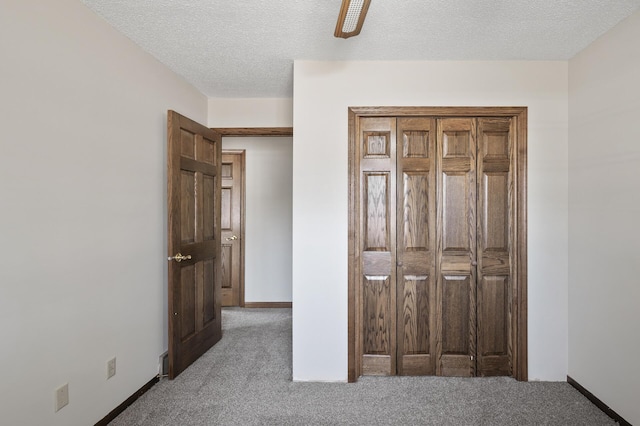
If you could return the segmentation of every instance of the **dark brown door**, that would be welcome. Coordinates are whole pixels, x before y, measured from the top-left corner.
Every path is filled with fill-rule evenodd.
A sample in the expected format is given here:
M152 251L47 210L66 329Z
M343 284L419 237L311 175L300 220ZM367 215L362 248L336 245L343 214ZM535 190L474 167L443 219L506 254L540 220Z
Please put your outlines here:
M436 241L436 119L424 117L397 118L397 259L397 317L398 375L434 375L436 371L436 335L435 331L436 283L435 265Z
M439 338L436 342L436 352L439 358L436 368L436 374L444 376L475 376L476 332L476 136L476 118L452 118L438 120L437 150L438 154L438 211L437 215L438 227L436 262L438 266L436 304L436 326Z
M218 133L170 110L168 116L168 238L169 262L168 272L169 320L169 377L173 379L221 338L221 269L220 242L221 180L219 176L221 165L221 138Z
M363 228L361 252L362 256L362 303L363 335L362 372L366 375L385 375L396 374L396 228L395 224L396 212L395 188L396 184L396 118L378 117L360 120L361 143L358 150L360 155L361 221Z
M221 175L222 183L222 210L221 214L222 244L222 306L244 306L244 198L245 152L223 151Z
M515 228L512 220L515 201L513 155L515 146L514 137L516 133L514 120L510 118L479 118L478 123L478 204L477 283L477 317L478 325L477 348L477 361L478 375L488 376L501 375L511 375L513 370L510 339L513 334L513 328L511 320L514 316L510 301L514 299L513 288L513 252L516 239Z
M352 149L358 164L360 217L359 227L361 283L358 291L361 316L361 373L365 375L418 375L467 376L512 375L512 288L513 248L515 243L513 153L515 128L511 117L488 118L466 117L439 118L438 117L361 117L356 126L358 144Z

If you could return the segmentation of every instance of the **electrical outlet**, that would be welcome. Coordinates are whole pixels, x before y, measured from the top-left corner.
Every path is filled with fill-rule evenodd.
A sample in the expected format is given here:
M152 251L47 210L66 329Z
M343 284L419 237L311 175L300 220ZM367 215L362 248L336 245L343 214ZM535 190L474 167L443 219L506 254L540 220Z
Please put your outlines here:
M65 406L69 404L69 396L68 383L64 384L55 390L55 413L61 409Z
M116 357L113 358L107 361L107 379L111 378L112 377L116 374Z

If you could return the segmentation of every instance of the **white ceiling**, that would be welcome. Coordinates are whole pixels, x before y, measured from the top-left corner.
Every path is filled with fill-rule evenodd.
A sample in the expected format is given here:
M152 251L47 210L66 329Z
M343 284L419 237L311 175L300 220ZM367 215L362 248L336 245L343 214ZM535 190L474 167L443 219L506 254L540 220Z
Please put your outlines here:
M344 40L333 36L341 0L82 0L86 5L143 48L210 97L291 97L293 89L293 59L320 60L567 60L640 7L640 0L372 0L362 32L359 36Z

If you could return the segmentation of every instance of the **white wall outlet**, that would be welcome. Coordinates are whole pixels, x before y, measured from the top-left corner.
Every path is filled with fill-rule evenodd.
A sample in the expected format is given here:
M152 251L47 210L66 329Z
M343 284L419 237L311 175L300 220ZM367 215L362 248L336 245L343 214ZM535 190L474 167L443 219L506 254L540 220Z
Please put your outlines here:
M116 357L113 358L107 361L107 379L111 378L112 377L116 374Z
M69 404L69 396L68 383L64 384L55 390L55 413L61 409L65 406Z

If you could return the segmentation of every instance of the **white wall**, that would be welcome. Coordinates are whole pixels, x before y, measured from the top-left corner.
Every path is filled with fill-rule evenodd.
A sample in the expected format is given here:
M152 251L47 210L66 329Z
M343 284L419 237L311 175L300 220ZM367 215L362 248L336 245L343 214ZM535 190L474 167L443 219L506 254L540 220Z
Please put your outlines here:
M291 302L292 295L292 137L223 137L223 149L246 149L246 181L245 278L245 302ZM211 98L209 102L209 127L292 127L292 98L265 98L239 99Z
M0 365L4 366L0 388L0 410L3 425L93 425L158 373L158 356L166 350L166 109L174 109L203 123L207 119L207 99L77 1L3 0L0 16L0 128L0 195L1 203L0 245ZM54 414L54 388L68 381L71 404ZM106 360L117 356L117 375L106 381Z
M293 102L291 98L209 98L208 105L209 127L291 127L293 124Z
M640 299L640 276L638 219L640 215L640 84L638 79L640 75L640 12L636 12L569 61L569 111L570 115L569 172L569 254L569 375L631 423L640 425L640 364L637 359L640 348L640 311L637 306Z
M296 61L294 65L293 246L293 374L295 380L317 380L344 381L347 377L347 320L348 136L347 107L352 106L529 106L529 186L528 190L529 284L529 378L533 380L565 380L567 371L567 283L568 266L567 217L568 86L566 62L328 62Z

